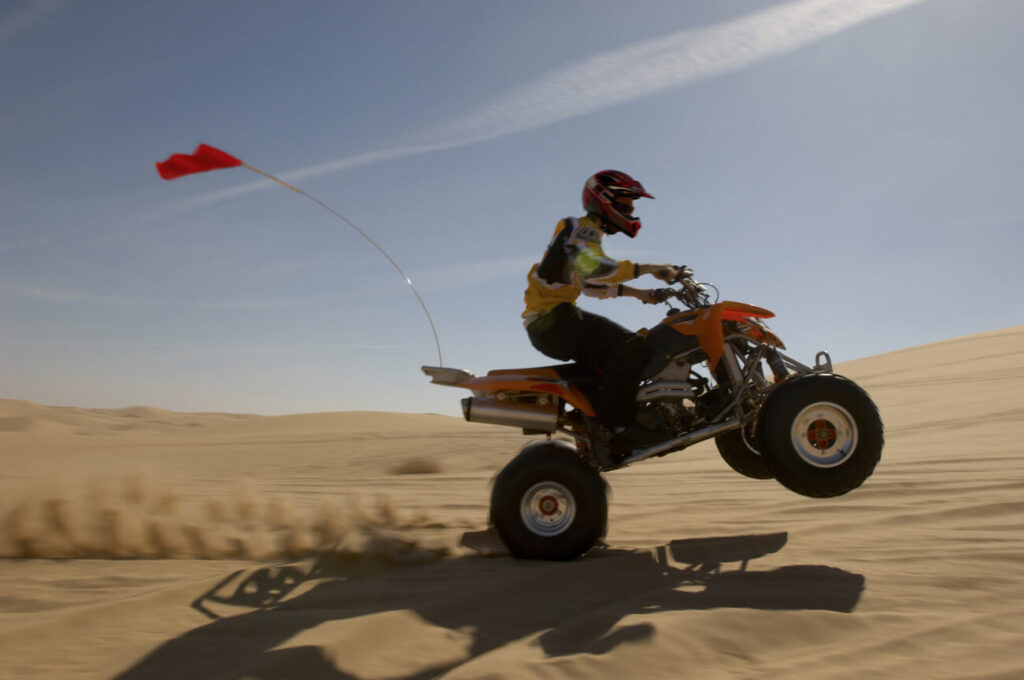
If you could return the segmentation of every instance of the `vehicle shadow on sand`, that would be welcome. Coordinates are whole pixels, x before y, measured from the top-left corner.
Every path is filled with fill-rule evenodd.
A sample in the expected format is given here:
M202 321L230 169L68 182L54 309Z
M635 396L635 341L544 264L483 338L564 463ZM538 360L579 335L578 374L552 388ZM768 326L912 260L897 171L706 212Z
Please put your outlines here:
M411 611L427 623L470 638L466 655L456 661L422 663L413 657L403 660L408 679L435 677L522 638L538 635L536 641L547 656L608 653L620 645L652 637L656 627L649 622L615 627L629 615L652 616L660 612L728 607L767 610L824 610L851 613L862 595L865 577L828 566L796 565L765 571L750 570L750 562L783 549L789 535L776 534L678 540L652 550L597 549L577 561L555 563L469 556L418 566L375 567L363 561L322 557L311 563L237 571L196 599L192 606L214 620L165 643L115 678L122 680L177 678L303 678L321 680L360 677L338 669L347 667L342 656L332 661L319 645L282 646L297 635L321 624L388 612ZM378 643L381 654L386 656L390 643L382 638ZM221 615L217 611L245 609L244 613Z

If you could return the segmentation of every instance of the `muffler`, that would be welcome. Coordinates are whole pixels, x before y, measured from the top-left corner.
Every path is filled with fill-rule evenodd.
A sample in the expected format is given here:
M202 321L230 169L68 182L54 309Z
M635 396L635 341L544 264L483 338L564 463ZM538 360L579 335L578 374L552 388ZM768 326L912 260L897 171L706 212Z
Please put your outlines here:
M500 400L485 398L468 397L461 400L465 420L472 422L510 426L538 432L552 432L557 429L558 419L558 408L557 403L542 405L534 403Z

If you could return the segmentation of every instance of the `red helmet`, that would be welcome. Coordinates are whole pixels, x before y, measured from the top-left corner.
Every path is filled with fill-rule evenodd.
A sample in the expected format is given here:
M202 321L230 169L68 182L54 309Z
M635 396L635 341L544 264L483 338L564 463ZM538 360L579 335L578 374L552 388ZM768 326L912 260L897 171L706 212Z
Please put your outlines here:
M627 203L619 201L620 198L636 199L641 197L654 198L651 194L647 193L641 184L626 174L615 170L605 170L597 173L588 179L583 190L582 199L584 209L589 213L597 215L602 221L602 226L610 233L621 231L634 238L641 226L640 219L632 215L632 206Z

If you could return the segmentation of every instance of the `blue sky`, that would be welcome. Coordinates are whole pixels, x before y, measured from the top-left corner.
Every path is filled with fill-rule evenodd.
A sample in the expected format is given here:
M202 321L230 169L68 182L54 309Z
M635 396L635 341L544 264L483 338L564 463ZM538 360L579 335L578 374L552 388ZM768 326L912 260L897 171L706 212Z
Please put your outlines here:
M557 219L580 212L579 195L586 176L607 167L639 178L658 199L637 205L645 225L636 240L610 236L605 249L616 258L688 264L730 298L775 310L773 326L801 361L826 348L837 362L1024 322L1024 134L1021 127L1024 5L1014 0L569 1L173 2L10 0L0 16L0 397L66 405L285 413L361 409L457 414L459 391L429 385L419 366L438 363L433 335L418 303L393 267L356 232L311 202L240 167L163 182L152 163L206 141L295 184L347 217L379 243L410 276L434 317L445 364L475 371L549 362L531 348L519 320L526 272L542 253ZM660 310L628 300L585 300L581 304L633 328L657 324Z

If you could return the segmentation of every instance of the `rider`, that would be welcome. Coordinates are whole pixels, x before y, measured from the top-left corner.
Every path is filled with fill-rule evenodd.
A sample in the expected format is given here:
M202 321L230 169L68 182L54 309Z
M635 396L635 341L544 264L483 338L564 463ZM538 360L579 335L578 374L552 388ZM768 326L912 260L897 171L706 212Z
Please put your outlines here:
M653 198L638 181L619 171L605 170L591 176L584 186L582 200L586 215L579 218L569 217L560 221L541 261L531 268L525 298L526 307L523 316L532 345L545 355L563 361L574 361L601 374L600 389L590 398L600 423L612 433L611 449L620 455L632 448L660 442L665 437L636 422L636 396L643 370L652 354L641 336L601 316L581 309L575 305L580 293L601 299L628 296L649 304L662 301L656 290L633 288L622 283L649 273L664 281L672 281L677 275L676 267L664 264L640 264L625 260L615 261L604 253L601 242L604 234L624 233L633 239L641 227L640 219L633 215L633 202L640 197Z

